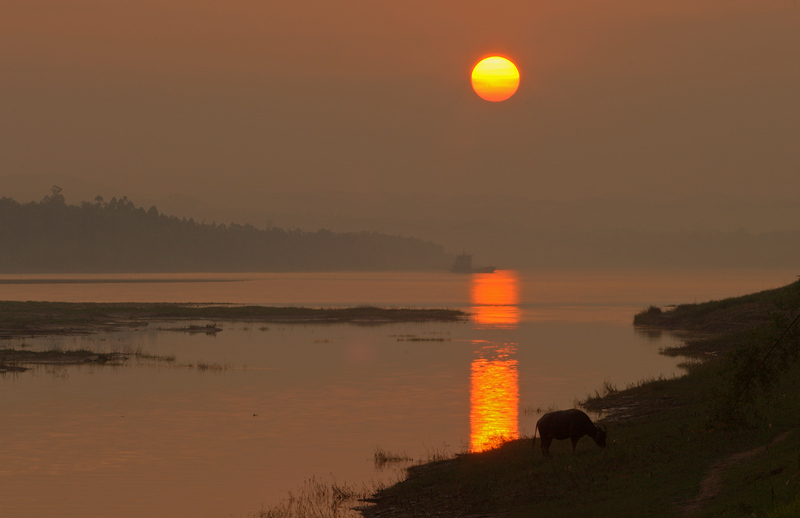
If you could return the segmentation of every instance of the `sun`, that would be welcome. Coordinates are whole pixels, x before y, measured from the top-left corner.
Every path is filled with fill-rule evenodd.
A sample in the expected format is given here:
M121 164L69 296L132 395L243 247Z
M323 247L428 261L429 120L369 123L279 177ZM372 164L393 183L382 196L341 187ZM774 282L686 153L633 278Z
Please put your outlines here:
M519 71L513 62L506 58L498 56L492 56L484 59L477 63L472 71L471 79L473 88L477 95L485 100L495 102L503 101L514 95L518 88L520 79Z

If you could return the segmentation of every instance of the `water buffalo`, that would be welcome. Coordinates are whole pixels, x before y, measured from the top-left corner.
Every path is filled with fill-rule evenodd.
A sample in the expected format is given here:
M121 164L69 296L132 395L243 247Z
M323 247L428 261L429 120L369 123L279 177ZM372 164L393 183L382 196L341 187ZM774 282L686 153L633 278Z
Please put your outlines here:
M607 433L605 428L601 428L593 423L587 414L577 409L569 409L571 410L555 411L544 414L537 423L534 435L533 445L535 448L536 434L537 429L542 441L541 448L544 456L549 456L549 448L553 439L563 440L571 438L574 451L579 439L585 435L593 438L597 445L603 448L606 446L606 439Z

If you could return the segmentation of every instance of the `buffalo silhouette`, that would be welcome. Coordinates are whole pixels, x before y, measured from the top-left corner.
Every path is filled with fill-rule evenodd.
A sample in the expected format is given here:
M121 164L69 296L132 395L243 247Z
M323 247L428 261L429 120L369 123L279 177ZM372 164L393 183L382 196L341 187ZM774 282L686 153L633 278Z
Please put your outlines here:
M537 429L541 438L541 448L544 456L549 456L549 448L553 439L563 440L570 438L572 442L573 452L579 439L586 435L594 439L598 446L605 449L607 433L605 429L594 424L586 413L577 409L569 409L571 410L555 411L544 414L537 423L533 441L533 446L535 447Z

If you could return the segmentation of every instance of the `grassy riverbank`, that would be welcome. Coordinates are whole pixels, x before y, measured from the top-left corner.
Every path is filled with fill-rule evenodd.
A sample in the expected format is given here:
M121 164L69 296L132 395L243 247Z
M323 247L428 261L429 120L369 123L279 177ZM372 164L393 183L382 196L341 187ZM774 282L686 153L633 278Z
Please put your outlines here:
M466 318L466 314L458 310L440 309L384 308L366 306L343 308L276 307L211 304L141 303L76 303L0 301L0 338L57 334L88 334L102 330L146 326L149 322L183 320L276 322L287 323L340 323L371 324L401 322L454 321Z
M796 283L778 290L702 304L681 305L671 309L650 308L636 317L636 325L705 334L692 340L684 352L704 361L689 363L687 375L676 379L648 380L622 391L609 387L605 396L587 400L583 405L590 409L607 411L608 447L601 451L587 438L582 439L574 455L568 441L555 441L552 458L544 458L527 437L507 443L495 450L411 467L406 480L378 492L363 513L366 517L455 516L641 517L702 516L796 516L800 486L800 373L797 360L800 337L790 323L800 308L800 285Z

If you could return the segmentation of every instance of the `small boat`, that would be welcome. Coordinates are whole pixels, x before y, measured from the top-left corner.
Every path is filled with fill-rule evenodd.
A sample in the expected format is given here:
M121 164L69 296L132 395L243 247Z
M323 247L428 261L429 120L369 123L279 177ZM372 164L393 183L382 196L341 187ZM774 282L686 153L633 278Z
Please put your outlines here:
M457 255L456 259L450 269L450 273L461 273L465 274L480 273L494 273L496 269L494 266L490 266L474 267L472 263L472 255L464 253Z

